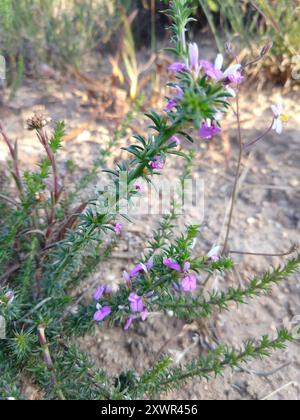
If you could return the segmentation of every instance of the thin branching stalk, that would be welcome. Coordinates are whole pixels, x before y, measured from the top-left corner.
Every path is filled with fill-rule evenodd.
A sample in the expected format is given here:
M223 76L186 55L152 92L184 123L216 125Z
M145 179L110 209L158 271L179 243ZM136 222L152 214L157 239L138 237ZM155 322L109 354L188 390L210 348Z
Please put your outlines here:
M295 244L295 245L292 246L288 251L280 253L262 253L246 251L237 251L231 250L227 253L231 254L242 255L254 256L273 257L281 257L288 256L294 253L299 251L299 246Z
M271 132L272 129L274 124L275 118L273 118L271 125L264 133L255 139L251 141L244 146L244 149L247 149L253 146L259 142L261 140L267 135Z
M231 204L228 222L226 234L222 252L224 255L227 251L228 243L230 235L233 219L235 207L237 199L240 173L242 163L243 155L243 144L241 126L240 113L239 94L239 90L237 90L236 99L236 113L238 130L238 134L239 152L237 166L234 183L232 196L231 199Z

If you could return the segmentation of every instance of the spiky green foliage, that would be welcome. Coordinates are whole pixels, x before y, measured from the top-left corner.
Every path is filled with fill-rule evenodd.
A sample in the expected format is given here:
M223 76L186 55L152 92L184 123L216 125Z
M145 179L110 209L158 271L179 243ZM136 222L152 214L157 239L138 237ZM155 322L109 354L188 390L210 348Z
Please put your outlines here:
M189 23L193 22L194 20L192 17L192 0L174 0L172 3L172 7L165 11L166 15L169 16L172 21L172 26L171 26L173 37L172 39L173 43L173 47L169 51L173 53L180 58L186 58L188 50L187 49L186 33L188 28Z
M162 393L180 389L184 383L186 383L191 379L196 377L207 380L223 375L225 368L235 369L248 362L252 359L269 357L274 350L284 349L287 343L294 340L293 336L285 329L280 329L275 339L265 336L260 339L258 343L248 340L241 349L237 350L228 346L221 346L211 352L206 356L188 363L184 366L170 368L171 361L167 356L161 361L155 364L154 367L143 374L140 379L136 379L135 386L132 386L132 396L136 398L146 394L152 396L156 396Z
M231 288L223 292L211 292L205 298L202 292L196 295L174 293L174 286L178 285L180 274L170 270L163 265L161 256L156 256L154 267L151 272L142 274L132 282L132 287L141 297L151 293L151 298L147 300L147 306L150 311L171 311L177 317L188 320L192 320L211 317L216 310L222 311L228 310L230 302L239 305L247 303L249 299L269 293L275 284L286 281L294 273L299 271L300 261L300 254L297 258L290 259L285 266L275 268L259 277L254 278L243 288ZM130 291L124 284L115 295L104 297L100 302L102 306L108 305L112 308L111 323L124 323L131 313L128 298ZM225 272L232 269L234 263L229 259L222 259L214 264L203 258L191 259L191 268L198 272ZM67 320L68 330L76 330L75 325L81 330L80 335L85 331L91 331L93 320L86 321L89 317L91 318L95 309L95 304L86 307L82 307L78 313ZM185 256L184 261L189 259L190 253L187 247L181 246L187 238L180 238L180 254ZM167 256L179 254L166 252Z

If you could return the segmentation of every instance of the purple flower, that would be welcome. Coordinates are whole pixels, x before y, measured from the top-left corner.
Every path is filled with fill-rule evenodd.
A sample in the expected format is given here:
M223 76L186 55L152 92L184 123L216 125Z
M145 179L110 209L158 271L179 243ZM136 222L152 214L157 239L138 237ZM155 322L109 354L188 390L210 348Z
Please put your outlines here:
M108 295L112 294L112 287L108 285L106 285L105 288L105 294Z
M154 264L154 259L152 256L146 264L141 263L137 264L131 271L129 274L126 272L123 273L123 278L127 281L139 275L140 273L144 272L146 273L152 269ZM129 276L129 279L128 278L127 276ZM125 274L125 278L124 276Z
M272 108L272 109L274 116L274 122L272 128L272 129L276 131L278 135L282 134L284 127L284 123L288 121L288 117L287 116L283 114L283 100L281 97L277 105L273 105Z
M150 291L144 295L144 298L148 300L151 298L153 298L153 297L155 293L155 291Z
M162 170L163 169L165 164L161 157L159 156L155 156L157 157L154 157L150 163L151 168L154 169Z
M214 136L218 134L222 131L220 127L218 127L215 123L211 123L211 122L212 121L208 120L204 122L203 121L199 132L199 134L201 138L206 139L210 139Z
M242 74L238 71L228 76L228 81L229 79L230 83L239 84L243 82L244 80L244 76L242 76Z
M99 301L102 297L105 291L106 287L107 286L101 286L99 287L98 287L94 295L94 300Z
M174 107L178 105L178 103L177 99L173 98L171 98L168 102L165 108L166 113L167 112L170 112Z
M230 82L235 83L241 83L244 79L240 72L241 66L240 64L233 65L229 67L223 72L222 70L224 59L222 54L218 54L214 64L210 63L209 61L203 60L200 63L200 64L204 71L206 75L214 80L221 81L226 79Z
M140 182L136 182L134 186L136 191L140 193L143 193L144 191L144 187L142 183Z
M178 262L174 260L170 259L164 259L163 262L164 265L173 270L177 271L181 271L181 268Z
M184 95L184 93L183 89L179 86L175 86L175 97L178 99L182 99Z
M127 320L125 324L124 329L126 331L129 329L133 322L135 318L131 316L127 319Z
M179 146L181 145L181 141L180 138L174 135L174 137L173 135L170 139L170 144L171 144L175 143L178 147Z
M147 272L147 268L144 264L140 263L139 263L130 271L129 276L131 278L133 278L137 276L141 273L143 272Z
M202 69L203 69L205 74L209 77L214 80L219 80L223 79L223 73L220 69L216 68L213 64L206 60L201 60L200 64Z
M128 299L130 303L130 307L132 312L143 312L144 308L144 304L142 298L135 293L133 292L129 295Z
M184 63L176 62L172 64L168 67L169 72L170 71L173 72L183 72L187 71L187 67Z
M123 227L123 225L119 223L116 223L114 227L114 230L117 235L120 235L122 231Z
M149 315L149 313L147 309L144 309L141 313L141 317L142 321L146 321Z
M190 270L191 266L192 265L188 262L185 262L184 265L183 271L186 273Z
M181 282L181 290L184 292L188 293L192 292L196 289L197 285L197 280L195 276L193 275L188 275L184 277Z
M213 247L207 255L210 260L214 262L216 262L220 260L220 256L219 256L221 248L219 247L221 246L217 246Z
M6 301L7 299L7 304L9 305L14 301L15 295L13 291L11 290L9 290L5 295Z
M126 271L124 271L123 274L123 279L126 283L130 283L131 282L131 278L130 274Z
M190 66L191 70L196 72L197 73L198 73L200 69L199 60L199 51L198 47L196 43L192 43L190 44L189 45L189 58Z
M107 306L104 306L104 307L98 310L94 315L94 321L98 322L103 321L106 317L110 315L112 311L111 307Z
M148 271L152 270L152 269L154 265L154 257L151 257L146 264L145 264Z

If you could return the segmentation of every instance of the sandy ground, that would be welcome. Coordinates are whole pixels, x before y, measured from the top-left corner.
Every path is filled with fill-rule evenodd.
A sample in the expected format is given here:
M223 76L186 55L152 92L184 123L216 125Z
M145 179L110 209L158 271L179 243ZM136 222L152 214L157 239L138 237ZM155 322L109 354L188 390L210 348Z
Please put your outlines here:
M153 314L147 323L137 324L127 334L117 327L111 330L98 329L95 335L79 340L80 347L91 355L96 365L116 374L131 366L139 372L151 365L160 354L167 353L172 355L175 363L183 362L192 356L204 354L219 341L239 347L244 339L259 337L263 334L275 334L277 328L288 323L300 313L300 296L299 275L290 281L275 288L270 296L265 296L227 313L216 314L210 323L197 322L186 324L168 315ZM240 189L239 196L230 243L231 249L274 253L287 251L292 243L299 242L300 216L300 179L299 175L300 155L299 125L300 117L299 93L294 91L286 99L286 111L290 118L285 133L280 137L272 133L244 159L244 181ZM39 158L40 148L33 134L24 129L26 119L35 111L46 112L53 120L65 119L70 136L61 155L60 170L64 172L64 160L72 159L82 171L89 168L94 157L108 141L128 105L124 98L124 91L118 91L117 117L112 111L109 115L102 112L108 96L92 101L81 81L70 80L46 80L42 83L29 82L1 110L1 118L11 136L19 139L19 152L27 167L34 165ZM252 362L244 372L226 372L223 378L215 379L208 383L195 380L178 391L162 397L169 399L252 400L264 398L275 392L270 398L278 400L300 399L300 363L299 342L289 346L285 352L278 352L268 360ZM183 145L183 148L193 148L198 151L192 179L203 180L205 197L203 215L199 208L190 208L180 219L177 230L182 231L186 222L201 223L202 229L195 250L196 255L208 251L212 245L221 242L220 229L224 224L224 210L228 204L234 173L237 148L236 131L233 115L229 115L225 123L227 129L223 136L212 141L209 147L205 144ZM161 216L143 216L132 225L126 225L119 244L111 258L104 262L96 273L81 286L81 291L86 289L86 300L90 302L93 292L91 285L98 281L110 283L116 287L121 280L122 271L131 267L139 259ZM243 91L241 102L244 140L249 141L266 128L271 118L270 105L278 97L279 91L271 90L259 94L249 87ZM282 262L280 258L246 257L236 257L236 270L231 276L213 278L209 287L222 290L231 285L245 284L249 278L268 269L270 265ZM179 158L170 158L163 175L172 182L181 172L184 162ZM140 114L133 123L127 137L122 139L120 146L128 144L131 129L142 131L146 128ZM127 155L119 151L119 145L109 159L108 166ZM4 146L0 141L1 170L7 157ZM232 147L226 164L224 149L228 150L228 144Z

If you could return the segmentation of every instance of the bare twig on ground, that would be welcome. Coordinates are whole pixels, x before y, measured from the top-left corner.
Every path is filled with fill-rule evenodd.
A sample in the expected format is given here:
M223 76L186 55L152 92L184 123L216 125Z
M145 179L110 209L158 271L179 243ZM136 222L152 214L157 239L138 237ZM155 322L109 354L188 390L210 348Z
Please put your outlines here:
M265 401L268 400L280 392L284 390L285 390L291 386L293 386L297 388L299 388L299 386L298 382L292 381L274 391L265 397L261 399L261 401Z

